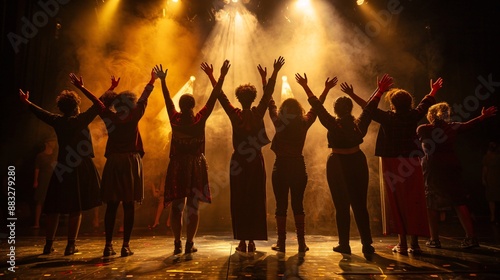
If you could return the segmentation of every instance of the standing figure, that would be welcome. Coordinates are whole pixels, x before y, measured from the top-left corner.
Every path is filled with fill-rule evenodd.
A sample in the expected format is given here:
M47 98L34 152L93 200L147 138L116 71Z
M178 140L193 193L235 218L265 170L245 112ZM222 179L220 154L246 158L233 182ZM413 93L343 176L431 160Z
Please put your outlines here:
M285 252L286 238L286 226L288 203L288 197L290 191L292 209L294 217L299 252L305 252L309 250L305 241L305 216L303 204L303 200L308 178L304 158L302 153L308 129L309 129L316 119L317 115L312 107L306 115L304 110L299 102L293 98L289 98L283 101L278 111L273 98L269 104L269 114L273 122L276 133L272 140L271 148L274 152L276 156L272 174L272 180L273 190L276 202L275 216L278 236L277 243L272 245L273 250L281 252ZM325 83L325 88L319 99L323 103L329 91L336 85L338 80L335 76L333 79L327 79ZM259 66L259 70L264 84L266 81L266 71Z
M100 176L93 161L94 154L91 134L88 125L92 122L99 112L103 110L104 106L100 100L91 94L85 93L94 105L81 114L79 105L81 101L80 97L72 90L63 90L56 99L57 106L63 115L54 114L43 109L29 101L29 92L24 93L20 88L19 92L21 101L42 121L53 127L57 137L58 147L57 163L52 174L44 203L43 212L47 215L46 230L46 241L42 254L49 254L54 251L53 244L59 222L60 214L68 214L68 222L67 245L63 255L72 255L79 250L75 244L81 224L82 211L89 210L102 204L99 196L100 188Z
M234 239L241 241L236 249L240 252L247 252L247 246L246 241L248 240L248 252L256 252L254 240L267 240L266 180L264 161L261 148L270 143L265 130L263 119L274 90L277 74L286 61L281 56L273 63L274 70L264 90L263 96L257 106L252 106L257 94L256 86L249 84L237 86L235 94L243 109L234 107L224 93L220 94L219 101L229 117L232 127L232 142L234 151L231 157L230 168L230 204ZM201 68L210 78L213 85L215 80L212 73L214 68L204 63Z
M105 230L106 238L103 256L107 257L116 254L113 248L112 241L117 211L121 201L123 209L123 241L121 251L121 257L133 255L129 245L131 235L134 223L135 209L135 202L142 203L144 196L144 183L142 158L145 154L138 124L145 112L148 98L153 89L156 78L155 72L151 70L151 77L138 100L136 94L130 91L125 91L118 94L108 91L100 98L105 101L106 109L99 114L106 126L108 137L105 152L106 162L104 166L102 178L102 189L101 193L102 199L106 204L105 221ZM73 83L84 93L89 91L84 87L82 78L73 77Z
M434 95L442 86L442 79L438 78L434 84L431 79L431 92L423 98L417 107L413 109L413 97L408 91L398 88L394 88L388 91L385 98L390 102L391 109L387 111L376 109L370 111L371 118L380 124L375 147L375 155L380 158L380 172L383 227L384 234L398 233L399 242L391 251L403 254L412 253L418 254L422 252L418 242L418 236L429 236L428 217L427 219L423 175L420 163L421 148L416 133L417 124L426 114L429 107L435 103ZM366 104L365 100L350 91L351 98L363 108ZM382 93L378 92L373 98L378 105L381 98ZM410 235L411 242L409 249L406 236Z
M498 225L500 222L497 215L498 215L499 210L498 206L500 202L500 142L491 141L488 146L488 152L483 156L482 180L485 187L485 191L486 199L488 203L490 214L490 222Z
M454 150L454 145L459 134L472 128L483 120L490 117L494 116L497 110L496 107L490 107L482 110L481 115L467 122L451 122L450 118L451 114L451 108L445 101L434 105L430 107L427 114L428 124L420 125L416 130L425 155L422 159L422 165L425 182L425 192L427 203L427 208L429 220L430 238L426 245L432 248L441 248L441 244L439 238L439 210L441 207L452 206L455 210L463 228L466 234L465 238L461 244L461 248L470 248L479 246L474 230L473 224L469 210L467 206L467 199L466 190L461 177L461 166L460 161Z
M57 142L56 138L48 138L44 143L44 150L37 154L35 161L33 188L35 189L34 196L34 200L36 204L35 209L35 219L33 227L35 229L40 229L40 219L46 195L50 181L53 170L57 162Z
M219 79L205 105L198 113L194 114L195 100L191 94L183 94L179 100L180 113L176 110L166 84L167 70L163 71L162 66L155 66L156 72L161 81L166 108L172 129L172 137L170 147L170 160L168 166L165 184L164 201L165 207L171 203L171 226L174 237L174 255L182 253L181 236L183 212L187 210L187 235L185 249L186 254L193 253L197 251L193 241L198 228L199 218L199 202L211 203L211 195L208 178L208 168L205 156L205 128L206 122L213 110L225 78L230 67L229 61L225 60L222 66Z
M349 97L338 97L334 103L335 116L330 115L308 86L306 75L296 74L296 80L304 89L308 97L309 102L317 114L320 121L327 130L328 145L332 150L328 158L326 167L327 179L336 212L336 220L339 238L339 242L333 251L351 255L350 240L350 223L351 207L361 238L362 252L367 255L374 253L375 249L372 245L372 239L367 206L367 198L369 175L366 157L359 146L362 142L371 121L370 115L366 109L378 106L376 102L370 101L357 120L352 114L353 103ZM377 93L384 93L392 84L392 78L386 74L378 84ZM347 87L343 84L344 93L349 88L351 92L353 87Z

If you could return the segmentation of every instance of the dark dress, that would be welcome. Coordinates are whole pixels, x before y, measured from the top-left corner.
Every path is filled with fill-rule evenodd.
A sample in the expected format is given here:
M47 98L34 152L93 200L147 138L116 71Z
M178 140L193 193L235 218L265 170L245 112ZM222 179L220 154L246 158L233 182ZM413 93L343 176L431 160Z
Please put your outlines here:
M446 207L464 205L467 201L466 197L467 193L461 176L462 172L460 161L454 150L454 144L459 134L471 128L479 122L479 117L468 122L463 123L459 122L447 122L439 121L432 124L425 124L418 127L417 132L419 139L423 144L425 155L421 160L425 183L425 191L428 209L438 210Z
M166 207L171 201L187 197L194 198L202 202L211 203L211 195L208 177L208 168L205 156L205 128L206 122L212 111L215 105L217 92L215 88L205 106L192 118L185 119L182 114L176 110L174 104L169 96L165 97L166 107L172 129L172 137L170 147L170 160L168 166L165 184L164 203ZM164 88L163 95L169 95L168 89Z
M30 109L39 119L53 127L57 136L59 150L58 153L57 163L52 174L48 188L43 211L48 214L53 213L57 213L66 214L72 212L77 212L87 210L93 208L102 204L100 198L100 176L93 162L94 153L91 135L88 126L98 114L98 106L92 106L86 111L75 116L63 116L51 113L31 103Z
M292 208L294 215L304 215L303 200L304 194L308 180L304 158L302 152L305 142L307 132L316 119L316 115L312 109L304 116L296 116L292 119L283 119L279 117L274 100L271 100L269 104L269 113L276 131L272 141L271 148L276 155L272 176L273 191L276 199L276 207L275 216L286 216L288 207L288 197L290 192Z
M117 201L129 202L134 201L141 203L144 198L144 188L143 167L142 158L145 154L141 136L138 126L139 121L144 115L147 104L147 100L152 91L154 86L148 84L133 108L128 108L118 112L114 112L107 109L103 111L100 115L106 125L108 133L108 138L105 152L106 162L103 170L102 183L102 199L104 202Z
M49 154L42 152L37 155L35 161L35 168L39 169L38 176L38 185L34 193L34 200L37 202L44 203L46 195L52 174L54 169L53 167L57 161L57 152L54 151L53 153Z
M261 148L270 143L265 130L263 119L273 92L276 80L269 79L259 104L249 109L241 109L233 107L225 94L221 93L219 100L222 106L229 117L232 125L232 142L234 151L231 157L230 168L230 189L231 191L230 200L233 234L235 239L240 240L267 240L267 218L266 195L266 173Z

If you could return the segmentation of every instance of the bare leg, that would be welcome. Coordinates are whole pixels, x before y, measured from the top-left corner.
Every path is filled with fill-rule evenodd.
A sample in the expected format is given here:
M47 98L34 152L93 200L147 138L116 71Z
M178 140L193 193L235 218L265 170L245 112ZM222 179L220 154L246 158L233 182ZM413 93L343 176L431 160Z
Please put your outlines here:
M182 215L185 205L185 198L181 198L183 199L178 199L173 201L172 203L171 212L171 225L172 232L174 236L174 241L179 242L180 242L182 226Z
M39 202L37 202L35 210L35 219L33 228L39 228L40 226L40 219L42 211L43 205L43 203Z
M436 210L431 209L427 209L427 211L429 222L429 226L431 238L429 239L434 240L439 240L439 212Z
M199 208L198 210L199 203L197 199L195 198L188 198L187 201L187 209L188 213L187 218L187 242L192 242L197 231L199 223Z

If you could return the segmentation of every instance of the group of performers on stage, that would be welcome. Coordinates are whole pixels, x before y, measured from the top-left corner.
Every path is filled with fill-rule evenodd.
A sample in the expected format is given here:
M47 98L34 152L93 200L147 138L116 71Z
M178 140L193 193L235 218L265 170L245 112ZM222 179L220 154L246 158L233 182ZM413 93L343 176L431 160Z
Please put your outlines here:
M460 163L453 150L453 143L459 133L496 114L497 107L484 108L480 116L466 122L450 122L450 106L444 102L436 104L435 95L444 83L441 78L431 82L430 91L414 109L412 95L404 89L393 88L393 78L386 74L377 82L376 89L367 101L359 97L349 83L341 83L341 90L348 95L337 98L333 104L334 114L329 113L323 104L329 92L338 82L337 77L326 79L324 91L317 98L308 85L307 75L295 74L296 81L304 89L311 107L307 114L296 98L285 99L278 107L272 97L278 73L286 61L278 56L268 79L266 67L257 66L262 81L263 93L256 107L257 88L251 84L242 84L236 88L235 95L242 108L235 107L221 89L230 67L230 61L223 61L218 79L214 77L213 65L203 62L201 68L211 81L213 88L206 103L198 112L194 112L195 100L190 93L180 96L177 112L166 84L167 70L158 64L152 69L150 79L139 98L131 91L115 92L119 79L111 78L111 87L99 98L86 88L81 77L70 74L71 83L94 103L85 112L80 112L80 96L72 90L63 90L56 99L61 114L50 113L29 101L29 93L19 89L20 98L37 117L55 130L59 147L57 162L50 181L43 210L46 215L46 242L42 254L49 254L54 251L53 245L60 214L69 214L68 242L63 255L71 255L78 251L76 243L83 211L106 203L105 224L106 237L103 256L116 255L112 242L117 210L121 201L124 212L124 227L121 257L134 254L129 245L134 222L134 204L143 200L144 184L142 159L145 153L138 124L145 112L155 81L159 78L172 131L169 161L165 180L164 203L172 208L170 222L174 238L174 254L197 252L193 242L198 228L200 202L212 203L205 152L205 125L218 100L231 121L233 153L230 159L230 206L234 239L239 241L238 252L256 252L255 240L267 240L266 197L266 173L261 149L269 143L276 156L272 173L272 185L276 203L277 242L271 246L274 251L285 252L288 197L290 191L299 252L309 251L305 241L305 216L303 200L308 178L302 151L308 130L317 118L327 130L328 146L331 150L326 163L326 176L335 208L339 242L332 251L350 254L350 230L351 208L360 234L363 255L374 254L367 204L369 174L366 156L360 148L372 120L380 124L374 155L380 157L382 207L385 234L398 234L399 242L392 250L398 253L422 253L417 237L431 237L425 245L439 249L438 210L446 203L456 209L466 233L462 248L479 246L465 201L465 189L459 180ZM106 161L101 177L93 162L94 153L89 125L98 114L109 132L105 153ZM270 139L266 134L264 119L267 110L277 133ZM385 111L377 108L384 93L392 109ZM187 215L184 250L181 242L183 215ZM352 115L353 101L363 109L358 117ZM426 115L429 123L417 126ZM411 239L408 247L407 234Z

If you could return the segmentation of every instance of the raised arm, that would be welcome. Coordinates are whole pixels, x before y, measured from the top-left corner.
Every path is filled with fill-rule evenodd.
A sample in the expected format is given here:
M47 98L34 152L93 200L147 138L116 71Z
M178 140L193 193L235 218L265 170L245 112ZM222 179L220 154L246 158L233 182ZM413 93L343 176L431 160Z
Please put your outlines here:
M443 85L443 81L442 78L438 78L434 83L432 79L430 81L431 90L429 94L431 96L435 96L436 93L441 89Z
M109 89L107 90L109 91L113 91L119 84L121 78L116 79L114 75L112 75L111 78L111 84Z
M171 117L172 117L174 113L177 113L173 102L170 96L170 95L166 82L166 78L168 70L168 69L163 70L162 64L154 66L153 70L154 71L156 76L160 79L161 83L162 91L164 98L165 103L167 112L170 118Z
M225 111L228 115L235 110L234 109L234 108L227 97L221 89L220 93L218 95L218 99L221 105ZM215 87L217 83L217 82L213 74L213 67L211 63L210 66L207 62L203 62L200 67L206 73L210 80L213 87Z
M72 84L76 87L90 100L91 100L94 105L98 107L100 112L104 111L105 107L105 106L99 98L98 98L92 93L84 86L83 80L82 76L78 77L73 73L70 73L69 76Z
M340 84L341 88L341 91L345 93L357 104L362 108L364 108L366 105L367 103L368 102L356 94L354 93L353 86L345 82L344 82Z
M230 63L229 60L225 60L222 65L220 74L219 78L214 87L206 104L207 112L205 113L208 117L212 111L218 98L221 93L222 86L224 82L225 76L226 76L228 72L230 67Z
M498 110L496 106L492 106L485 109L484 107L482 108L481 115L478 116L466 122L460 124L459 128L458 126L458 131L462 131L470 129L474 127L475 127L475 125L484 120L492 117L495 116Z
M50 125L52 125L52 124L54 120L57 116L54 114L45 110L31 102L29 99L29 91L23 92L23 90L19 88L19 96L22 103L28 106L31 111L35 114L35 116L44 122Z
M335 87L338 81L338 79L339 78L335 77L330 80L329 76L325 82L325 86L324 90L319 97L320 102L323 103L324 103L329 92L333 87Z
M297 73L295 76L297 83L302 86L308 98L308 100L314 111L317 115L320 121L325 128L329 128L333 124L336 122L335 118L328 113L324 107L322 102L317 98L309 87L307 83L307 76L304 72L304 77Z
M261 77L261 78L262 83L264 90L267 84L267 67L264 67L264 68L259 64L257 67L258 70Z
M264 89L264 93L257 107L257 111L261 112L262 116L263 117L268 106L270 100L274 91L275 86L278 73L284 64L285 62L284 58L281 56L274 60L273 69L273 71Z

